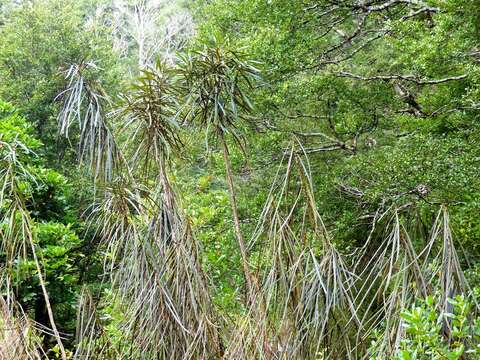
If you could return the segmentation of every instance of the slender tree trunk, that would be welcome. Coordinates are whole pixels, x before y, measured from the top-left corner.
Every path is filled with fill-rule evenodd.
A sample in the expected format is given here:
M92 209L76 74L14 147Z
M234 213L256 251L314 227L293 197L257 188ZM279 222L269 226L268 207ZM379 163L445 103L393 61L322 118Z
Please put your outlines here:
M253 278L250 272L248 259L247 248L243 237L241 231L237 205L236 194L234 189L234 185L228 147L223 132L220 136L220 140L222 144L226 173L226 178L228 186L232 211L235 232L241 254L243 269L247 287L247 293L248 303L253 302L255 293L254 290Z
M236 193L235 193L228 146L223 133L221 133L220 138L222 145L223 152L226 171L226 177L229 190L233 218L235 231L241 254L245 280L246 280L247 290L247 305L251 305L251 310L253 311L253 315L259 323L266 322L266 306L262 295L255 280L250 272L247 249L240 227L236 197ZM267 359L273 359L272 345L269 341L263 342L263 348ZM260 326L261 333L260 337L266 339L265 330L264 326Z
M58 330L55 323L53 312L51 306L42 271L36 252L34 243L32 238L29 239L37 271L41 288L43 293L46 308L50 324L61 354L62 360L67 360L65 349L63 344Z
M168 177L166 169L166 163L165 159L163 159L158 163L159 169L160 181L161 181L165 195L164 198L169 211L174 212L175 210L175 197L169 180Z

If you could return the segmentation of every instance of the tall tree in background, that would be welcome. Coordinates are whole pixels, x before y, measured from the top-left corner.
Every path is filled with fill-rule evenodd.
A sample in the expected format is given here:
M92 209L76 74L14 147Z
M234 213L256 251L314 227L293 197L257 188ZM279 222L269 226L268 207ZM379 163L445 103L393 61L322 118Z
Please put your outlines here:
M101 78L103 84L108 91L113 90L118 84L117 72L120 67L114 55L108 29L103 26L93 26L87 21L91 8L88 1L61 1L44 0L32 2L21 2L7 8L4 24L0 26L0 36L3 40L0 44L0 97L14 104L30 121L34 122L38 137L45 143L46 152L52 162L58 161L58 154L68 150L67 143L56 142L57 128L55 121L58 105L54 100L56 96L65 86L65 73L72 64L94 59L101 72L97 72L96 76Z
M194 30L193 21L184 1L148 0L115 0L99 6L95 20L111 29L115 49L123 59L130 63L130 70L133 74L137 74L137 70L154 64L158 56L162 57L165 61L172 62L175 56L175 52L185 47L187 41L193 36ZM134 59L136 63L131 63Z

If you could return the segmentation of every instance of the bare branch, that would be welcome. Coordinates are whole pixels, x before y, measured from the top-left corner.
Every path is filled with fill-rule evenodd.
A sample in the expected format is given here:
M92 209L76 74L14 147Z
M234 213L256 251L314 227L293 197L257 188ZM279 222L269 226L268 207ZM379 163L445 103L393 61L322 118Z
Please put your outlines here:
M424 7L422 8L417 10L413 12L408 15L402 17L401 20L406 20L414 17L421 14L425 13L429 14L438 12L439 10L438 8L428 7Z
M456 81L463 80L467 78L466 74L462 75L430 80L428 79L421 79L414 75L381 75L369 77L366 77L344 71L341 71L334 74L340 77L345 77L363 81L387 81L402 80L412 82L419 85L433 85L440 84L452 81Z

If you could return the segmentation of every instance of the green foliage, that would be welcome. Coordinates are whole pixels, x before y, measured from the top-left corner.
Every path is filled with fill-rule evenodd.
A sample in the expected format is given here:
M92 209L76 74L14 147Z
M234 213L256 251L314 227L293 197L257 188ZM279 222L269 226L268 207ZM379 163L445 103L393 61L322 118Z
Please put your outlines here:
M21 116L15 108L10 104L1 100L0 101L0 140L8 143L12 143L16 140L22 143L29 149L35 151L39 150L42 143L33 137L33 126L25 118Z
M181 106L187 120L191 121L206 131L208 136L212 133L214 137L222 137L226 134L232 134L234 139L239 143L241 134L237 134L237 129L244 126L239 122L248 119L248 115L253 109L247 92L253 88L255 79L259 76L259 70L255 68L256 62L252 61L241 49L232 50L232 46L215 39L210 40L198 45L198 49L194 49L189 53L181 57L179 69L186 95L185 104Z
M10 231L15 235L15 227L22 227L22 237L31 236L36 250L36 256L41 259L44 281L60 326L67 331L72 331L75 327L75 308L79 286L80 266L83 256L81 249L82 243L70 224L76 222L75 226L81 226L72 207L72 191L68 180L57 172L44 166L45 159L32 151L40 150L42 144L33 135L33 131L27 120L9 103L0 102L0 132L4 146L18 147L22 150L15 164L2 163L2 177L4 189L13 186L9 193L2 192L2 201L0 208L2 219L0 226L2 237L2 251L0 255L3 260L7 259L10 251L13 251L13 277L12 282L16 299L27 312L42 325L49 326L46 312L44 295L41 288L36 264L29 244L22 245L20 250L8 249L8 235ZM26 208L12 212L14 218L3 217L22 203ZM11 184L7 176L7 171L11 172L16 183ZM0 149L1 156L11 156L4 149Z
M299 136L306 150L310 152L319 204L328 227L338 233L340 243L349 248L364 241L370 225L369 219L378 211L393 204L417 209L427 223L432 221L434 203L452 204L453 220L464 244L473 251L469 254L477 258L478 222L471 217L472 211L479 211L478 184L475 169L478 165L478 88L479 68L476 56L478 20L472 15L477 6L474 1L431 1L428 6L441 8L439 12L401 20L409 11L400 8L385 21L375 13L371 14L364 33L387 29L389 35L381 36L362 47L362 37L342 44L343 37L353 36L358 22L347 20L337 24L331 19L341 19L349 11L347 6L330 9L328 2L250 1L219 0L205 3L198 10L200 36L207 39L212 33L229 40L231 46L244 47L260 62L267 86L256 88L251 95L257 105L256 117L278 132L275 136L267 132L251 134L251 151L249 157L253 160L249 186L240 191L241 208L244 195L264 178L272 176L270 155L279 158L285 143L293 134ZM420 79L437 79L467 74L466 79L434 85L418 85L413 81L363 80L337 75L343 71L366 78L384 75L408 75ZM251 205L252 196L245 196L245 206L252 213L258 213L258 208ZM426 199L414 193L419 184L428 187Z
M67 226L53 222L35 224L35 228L37 243L39 250L38 254L41 258L48 290L58 321L66 329L75 329L75 307L77 300L79 272L78 262L82 255L79 251L81 242L76 234ZM43 312L43 300L38 281L35 265L31 259L19 261L16 275L15 284L19 300L26 310L31 310L38 320L42 321L41 314L35 312Z
M372 337L371 357L381 359L479 359L477 308L469 303L479 294L480 224L480 134L480 6L477 0L353 1L301 0L221 0L169 3L154 13L158 2L70 0L0 1L0 96L10 103L0 101L1 258L7 268L15 269L13 294L27 313L47 327L41 271L60 330L71 332L78 324L76 346L72 337L67 341L72 348L103 349L93 355L99 358L190 358L216 354L228 359L364 357ZM175 21L165 32L165 43L156 38L162 31L153 27L172 18L178 6L193 9L198 29L185 50L173 57L170 46L184 47L190 29L178 34ZM250 280L255 284L255 302L243 296ZM148 68L150 51L168 55ZM77 143L83 166L77 169L71 145ZM104 255L112 278L100 278ZM470 299L462 268L475 289ZM416 299L442 290L446 293L415 303ZM51 353L63 353L44 336ZM76 304L86 317L75 320ZM438 299L463 293L447 303Z
M415 359L422 360L433 359L437 360L444 359L454 360L463 359L480 359L480 346L478 342L480 338L480 321L473 311L472 306L463 296L448 300L452 312L439 312L436 307L439 298L429 297L400 314L405 332L405 337L401 342L393 360L411 360ZM372 359L379 360L383 358L375 356L375 343L373 342L371 351Z
M125 118L121 128L136 135L128 140L136 144L134 148L133 161L137 162L141 157L146 156L143 160L145 171L151 166L150 161L163 162L169 158L171 151L178 154L182 146L179 133L180 127L175 117L178 107L178 79L174 70L158 59L154 67L142 70L135 83L131 85L128 92L122 96L121 115Z
M234 235L231 220L231 212L228 195L224 189L218 183L214 182L211 175L195 177L195 181L187 183L189 187L195 187L196 191L189 193L184 199L187 206L187 213L192 222L193 229L198 235L199 239L203 245L204 263L205 269L215 285L215 295L214 300L224 311L231 311L237 308L240 295L239 288L243 281L239 266L241 258L234 240Z
M55 221L66 224L70 224L76 222L76 211L73 207L73 193L72 186L66 178L54 170L37 166L30 171L35 174L35 183L31 185L31 189L30 200L27 206L30 211L32 216L38 221Z
M55 140L56 128L55 117L58 107L55 101L56 95L65 88L65 73L72 63L94 59L99 67L108 70L103 72L107 84L112 85L112 80L116 78L116 67L113 62L111 43L105 35L107 30L98 27L90 28L86 21L87 1L61 1L43 0L8 7L4 22L0 26L0 36L2 40L0 46L0 97L14 105L26 115L34 126L38 137L45 143L47 155L53 156L58 153L58 145Z

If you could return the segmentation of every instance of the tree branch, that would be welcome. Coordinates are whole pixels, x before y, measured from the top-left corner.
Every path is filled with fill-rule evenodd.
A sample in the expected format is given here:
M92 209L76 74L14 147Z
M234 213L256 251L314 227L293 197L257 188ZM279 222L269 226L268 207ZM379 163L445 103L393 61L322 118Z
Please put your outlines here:
M345 77L363 81L385 81L402 80L412 82L419 85L433 85L440 84L452 81L456 81L463 80L467 78L466 74L458 76L454 76L445 78L429 80L430 79L421 79L414 75L382 75L367 77L362 76L343 71L341 71L334 74L340 77Z
M428 7L424 7L422 8L417 10L413 12L408 15L403 16L401 19L403 21L414 17L423 13L428 13L428 14L432 13L436 13L440 10L438 8Z

